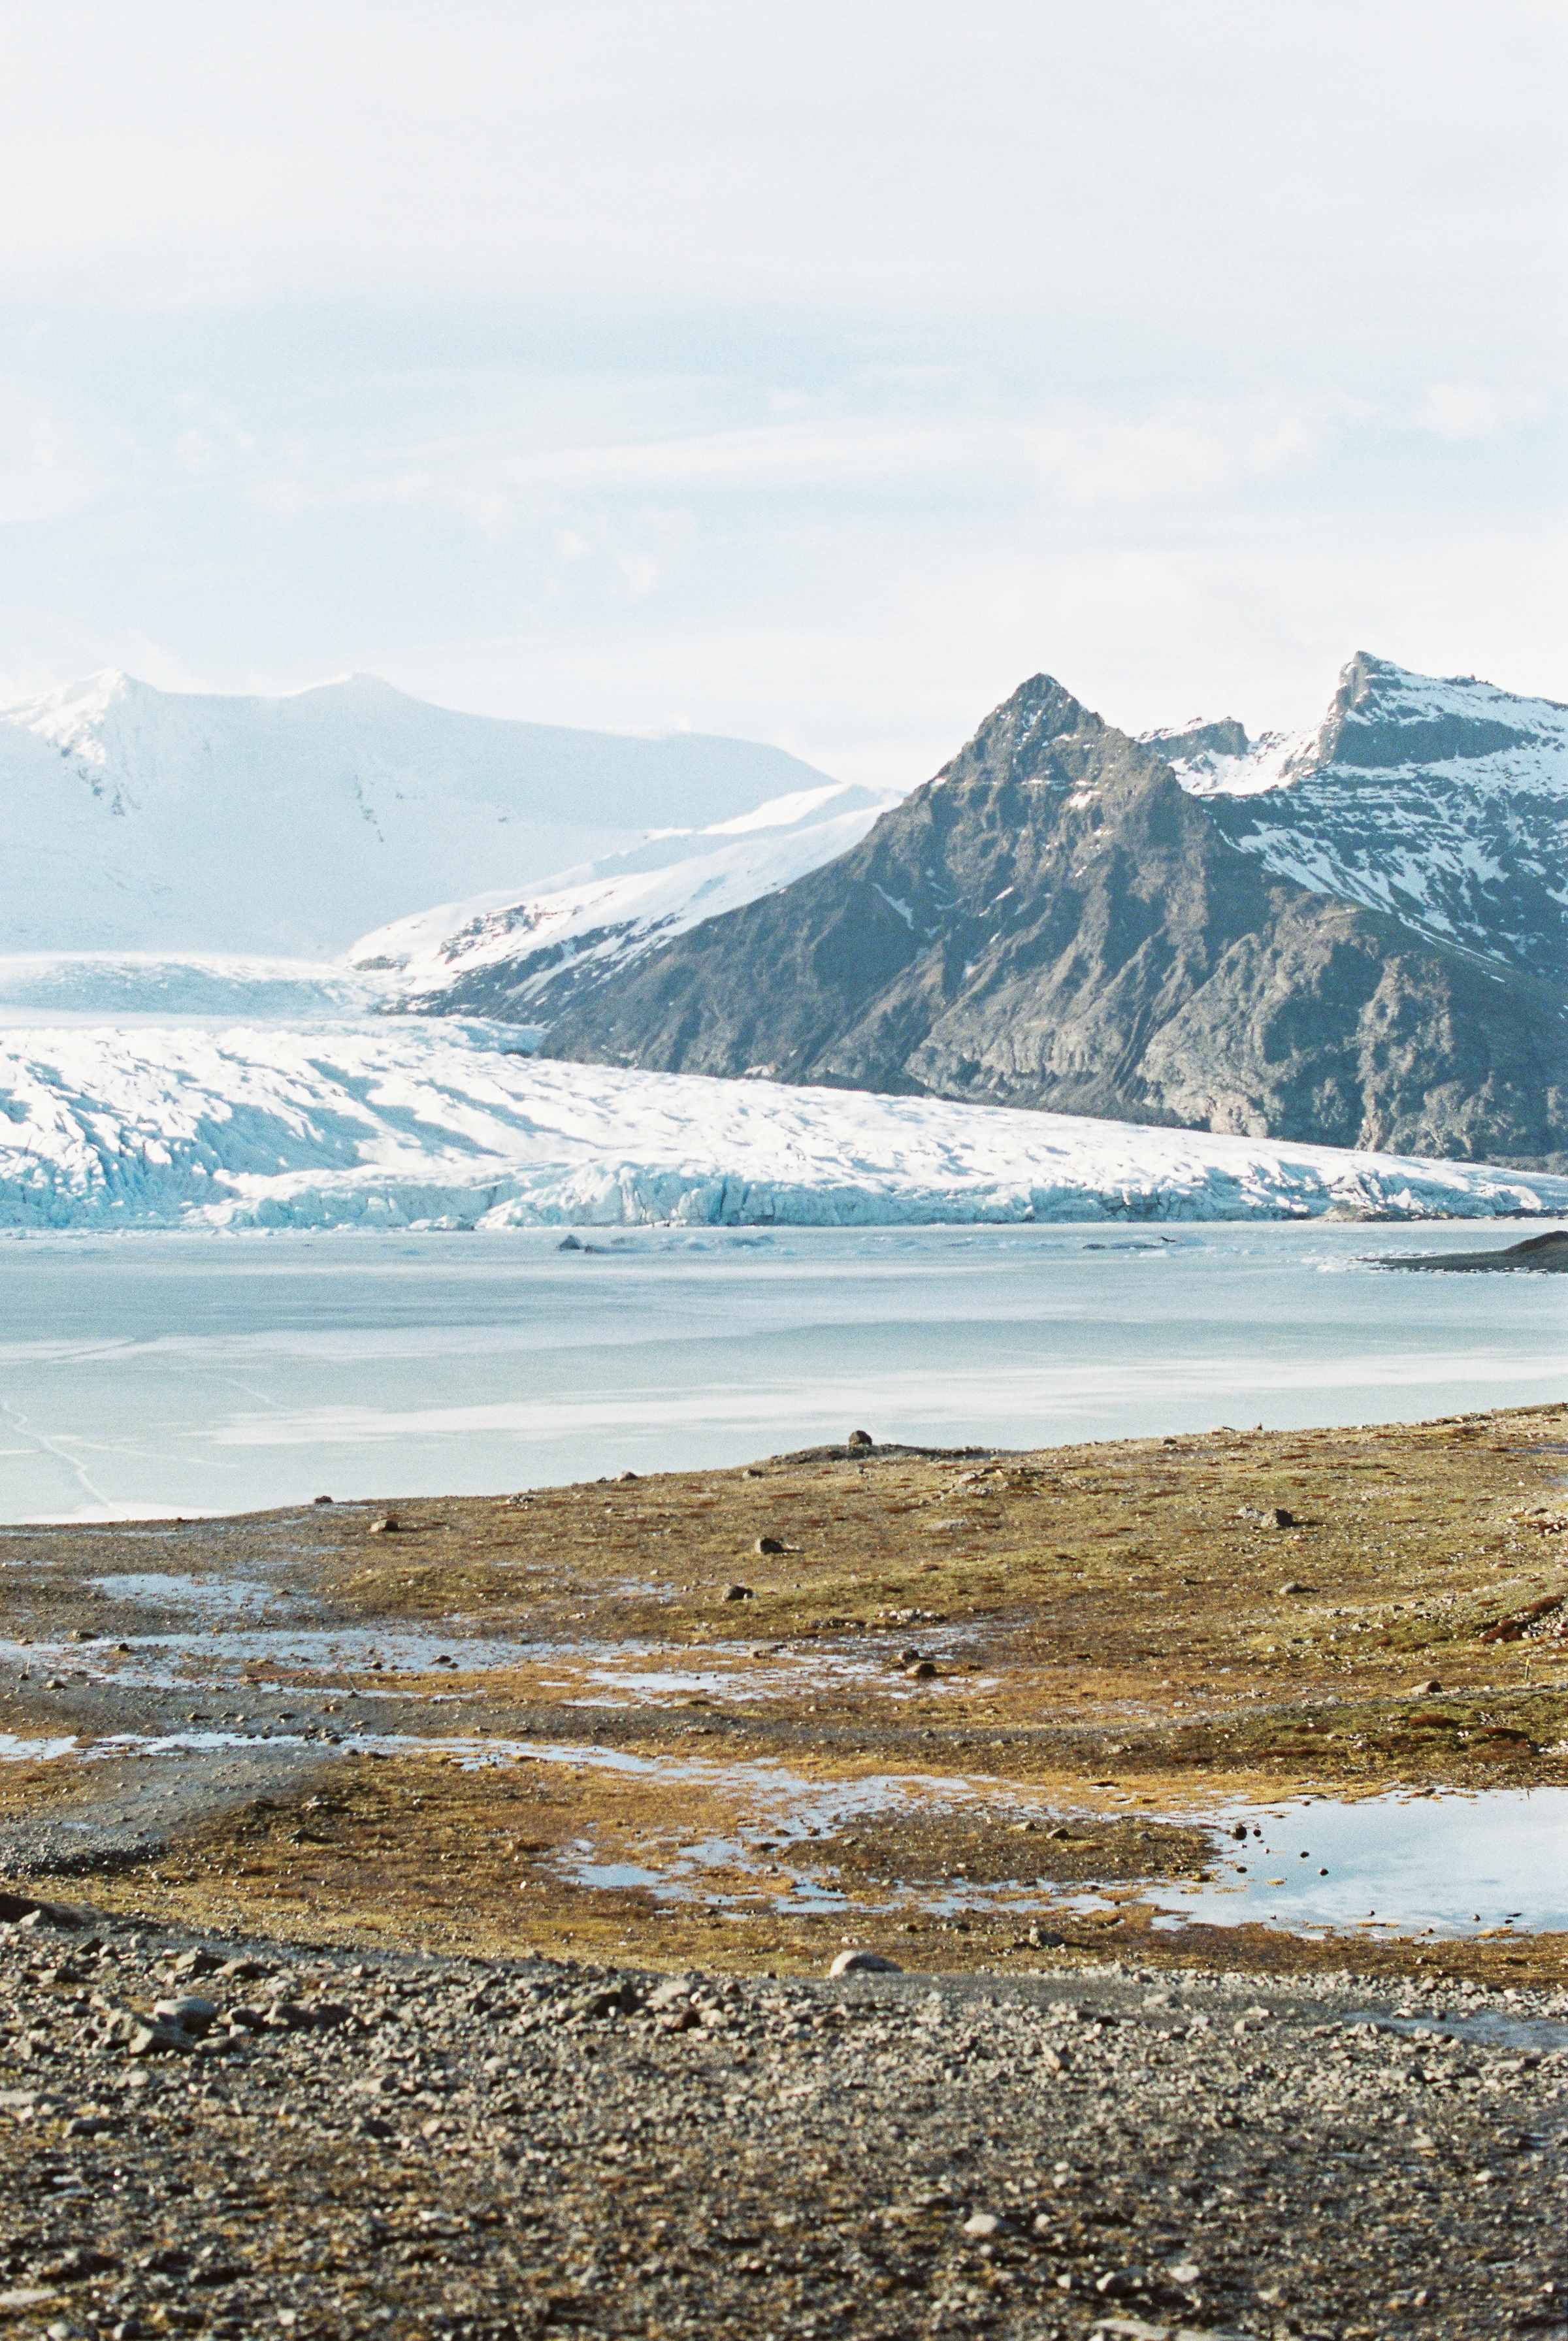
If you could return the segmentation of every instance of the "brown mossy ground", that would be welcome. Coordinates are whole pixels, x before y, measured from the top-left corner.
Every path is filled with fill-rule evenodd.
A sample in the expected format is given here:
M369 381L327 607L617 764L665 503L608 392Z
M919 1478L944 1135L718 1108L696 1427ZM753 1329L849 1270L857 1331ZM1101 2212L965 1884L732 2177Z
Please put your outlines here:
M1034 1919L1095 1954L1203 1965L1431 1965L1442 1971L1559 1981L1568 1971L1564 1938L1400 1944L1302 1940L1263 1928L1153 1929L1138 1884L1199 1874L1213 1843L1174 1822L1219 1803L1333 1791L1568 1783L1568 1408L1513 1410L1413 1426L1093 1444L1034 1454L954 1458L828 1450L742 1469L611 1480L520 1498L322 1508L230 1521L10 1531L5 1602L13 1634L55 1639L73 1628L109 1649L157 1621L95 1594L89 1580L117 1571L239 1577L261 1569L317 1605L318 1623L385 1627L440 1622L456 1666L396 1687L457 1697L440 1728L462 1730L463 1761L437 1748L378 1758L324 1748L298 1792L197 1819L156 1856L93 1882L92 1898L201 1926L571 1953L668 1966L817 1967L848 1936L914 1965L1024 1963L1040 1956L1004 1881L1036 1889ZM36 1764L0 1774L0 1816L64 1798L91 1801L96 1767ZM301 1690L296 1704L343 1729L393 1685L375 1663ZM81 1728L68 1691L14 1691L0 1729ZM245 1666L191 1711L214 1717L246 1686L304 1679L281 1659ZM464 1671L474 1637L507 1636L528 1647L503 1667ZM1112 1907L1038 1914L1042 1882L1059 1897L1097 1885ZM817 1798L833 1817L811 1838L780 1837L781 1815ZM985 1912L943 1908L943 1881L999 1888ZM737 1849L698 1872L682 1848L722 1837ZM814 1910L811 1884L831 1876L849 1907Z

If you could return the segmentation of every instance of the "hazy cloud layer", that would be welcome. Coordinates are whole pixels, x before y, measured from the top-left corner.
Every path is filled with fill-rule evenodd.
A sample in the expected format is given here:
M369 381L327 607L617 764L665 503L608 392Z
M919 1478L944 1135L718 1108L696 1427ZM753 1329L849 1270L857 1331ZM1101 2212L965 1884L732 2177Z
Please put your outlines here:
M1553 6L1166 5L342 5L222 14L158 0L138 9L65 4L14 12L0 102L1 688L7 696L105 662L211 688L288 687L354 667L472 706L583 724L718 728L778 740L846 776L917 780L1024 674L1044 665L1132 724L1230 710L1256 723L1309 719L1352 647L1568 697L1563 645L1563 17Z

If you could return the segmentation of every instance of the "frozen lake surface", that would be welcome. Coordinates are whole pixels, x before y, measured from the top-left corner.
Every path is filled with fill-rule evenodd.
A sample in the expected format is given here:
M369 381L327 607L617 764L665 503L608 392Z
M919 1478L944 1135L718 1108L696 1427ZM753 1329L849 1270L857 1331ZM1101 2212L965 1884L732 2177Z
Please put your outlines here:
M1387 1275L1366 1264L1378 1257L1509 1244L1541 1223L1491 1226L1259 1224L1135 1231L1104 1226L579 1231L583 1248L564 1250L559 1229L438 1234L38 1235L0 1243L0 1519L233 1512L310 1499L494 1492L615 1472L727 1464L866 1430L877 1439L1008 1446L1207 1429L1401 1420L1563 1397L1568 1389L1568 1320L1562 1282L1546 1275Z

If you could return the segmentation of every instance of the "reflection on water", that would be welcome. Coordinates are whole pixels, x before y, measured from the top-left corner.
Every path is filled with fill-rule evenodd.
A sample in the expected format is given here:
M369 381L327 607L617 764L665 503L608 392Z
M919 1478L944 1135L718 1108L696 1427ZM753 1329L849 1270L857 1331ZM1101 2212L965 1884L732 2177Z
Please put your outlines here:
M1245 1840L1227 1838L1213 1881L1154 1896L1178 1914L1166 1924L1194 1920L1221 1926L1260 1921L1296 1930L1321 1928L1456 1935L1509 1925L1530 1930L1568 1929L1568 1788L1546 1788L1460 1794L1380 1797L1347 1801L1305 1798L1263 1808L1238 1807L1220 1817L1223 1827L1247 1826Z

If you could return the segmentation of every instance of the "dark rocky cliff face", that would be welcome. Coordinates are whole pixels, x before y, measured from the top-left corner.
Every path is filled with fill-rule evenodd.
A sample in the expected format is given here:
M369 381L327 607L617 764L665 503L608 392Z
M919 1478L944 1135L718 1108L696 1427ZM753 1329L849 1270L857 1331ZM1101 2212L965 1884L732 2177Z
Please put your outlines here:
M1213 724L1177 734L1146 735L1145 744L1168 756L1226 835L1279 875L1368 909L1390 912L1427 940L1568 986L1568 895L1563 884L1568 837L1568 707L1507 692L1473 678L1423 678L1362 652L1348 663L1318 734L1293 743L1233 742L1240 725ZM1257 783L1272 762L1275 774L1266 787Z
M1553 1166L1568 1162L1568 992L1513 970L1485 969L1383 915L1305 890L1233 846L1155 752L1106 724L1049 677L1037 676L998 709L942 774L884 817L855 851L781 891L691 931L648 959L628 980L566 1011L549 1034L550 1054L665 1070L902 1091L1347 1145Z

